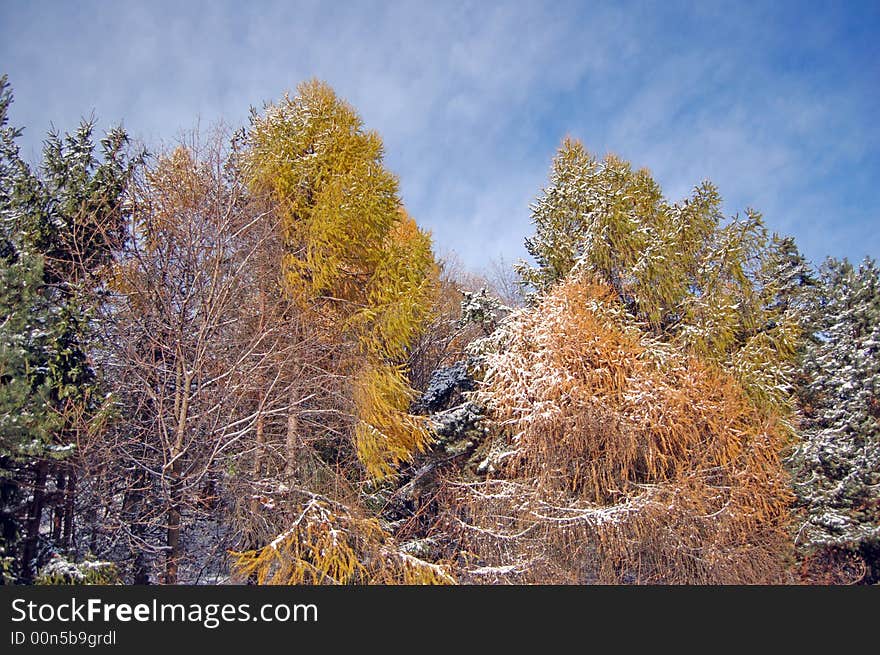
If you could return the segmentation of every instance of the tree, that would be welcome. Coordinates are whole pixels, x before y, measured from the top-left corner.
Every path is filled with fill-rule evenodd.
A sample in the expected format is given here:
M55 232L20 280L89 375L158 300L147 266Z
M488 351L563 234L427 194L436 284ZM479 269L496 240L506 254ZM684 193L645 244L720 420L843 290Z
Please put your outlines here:
M373 514L362 493L353 492L363 473L376 485L396 474L398 466L428 446L431 436L426 418L409 413L415 394L409 382L406 362L416 341L431 317L439 272L432 253L430 239L403 210L395 178L382 164L382 144L377 134L364 130L360 117L326 85L315 81L300 85L296 96L267 107L262 116L254 114L245 137L241 161L252 193L265 198L280 218L283 247L281 266L283 294L294 301L306 317L298 339L314 339L315 347L332 353L328 368L346 385L328 411L352 417L346 429L354 449L320 428L315 436L300 420L303 389L295 383L290 386L287 450L289 468L284 485L292 488L286 499L291 524L265 546L236 553L235 570L257 583L452 582L444 567L424 562L404 552ZM332 485L309 476L301 462L307 451L322 453L316 460L336 464ZM345 450L356 452L357 462L349 462Z
M22 573L26 579L22 531L27 523L33 544L33 531L40 526L36 522L26 522L26 475L30 464L36 459L47 461L59 419L52 409L50 384L39 374L52 355L52 345L46 327L51 320L50 308L39 292L42 279L41 261L25 253L9 251L0 261L0 368L0 501L2 545L0 555L5 562L4 571L13 578ZM28 562L34 558L30 550L27 554Z
M766 406L792 409L790 371L798 331L782 306L771 304L761 274L772 251L760 214L750 209L743 218L722 219L720 194L709 181L696 186L691 197L679 203L669 203L647 169L634 170L629 163L611 154L601 162L589 154L579 141L566 139L554 159L549 184L531 209L536 233L525 242L537 265L519 264L524 283L542 294L574 271L588 273L611 287L635 322L734 373L752 396Z
M119 201L141 157L129 154L127 136L120 128L109 131L97 152L92 138L94 122L84 121L73 135L49 134L43 150L43 161L35 173L20 157L15 141L21 131L7 127L11 96L5 76L0 81L0 123L3 146L0 154L3 273L10 286L4 309L6 335L4 400L7 411L22 417L16 441L25 449L6 443L3 454L7 477L14 478L19 489L29 486L33 490L27 508L11 512L27 525L21 545L19 575L29 581L45 554L38 554L44 506L51 497L54 511L50 548L72 548L77 456L70 457L84 435L103 421L103 404L97 376L89 360L92 333L91 314L100 301L102 278L119 244L119 231L125 212Z
M813 303L818 282L812 266L800 252L793 238L789 236L783 237L773 235L761 274L761 282L770 307L781 311L786 314L796 314L800 324L805 327L810 318L810 314L814 311Z
M698 281L700 260L720 222L720 198L716 189L707 182L697 187L692 197L680 204L670 204L663 197L659 186L646 169L633 170L629 163L611 154L601 162L587 152L579 140L565 139L554 160L549 185L531 208L536 234L526 240L526 247L538 266L519 265L524 281L541 292L564 278L576 266L584 267L609 282L621 298L638 314L656 325L669 321L687 294L688 285Z
M880 578L880 506L877 491L880 480L880 349L880 272L872 259L867 258L857 269L847 261L828 260L822 268L818 298L812 324L813 339L806 341L803 361L804 411L803 439L793 458L797 473L796 488L805 514L796 540L808 553L847 552L858 555L866 565L864 580L870 583Z
M244 545L229 532L235 512L223 505L238 473L252 460L253 480L264 469L265 425L286 408L286 396L278 390L293 381L290 371L297 363L283 309L265 301L277 278L267 277L264 262L277 228L271 217L252 201L218 134L206 147L198 139L159 157L132 193L130 237L113 273L113 293L104 307L105 348L101 355L119 417L109 432L103 463L111 462L121 477L107 480L102 489L109 520L94 529L108 533L102 541L127 543L133 578L142 583L151 578L153 560L162 557L162 581L170 584L193 579L217 550L225 568L226 549ZM186 536L198 527L217 522L219 536L190 545L201 552L188 553Z
M354 432L355 449L369 476L380 479L392 474L397 464L428 445L430 436L422 421L407 412L413 397L403 364L409 347L427 321L434 288L432 270L435 266L428 237L402 209L396 178L382 165L382 141L375 132L365 131L360 117L325 84L314 81L300 85L296 97L285 96L279 104L267 106L263 116L253 114L243 161L252 191L270 195L281 216L285 250L282 266L286 293L315 316L315 322L326 328L327 340L353 345L350 359L340 362L340 372L350 377L358 420Z
M722 219L718 190L705 181L682 203L669 203L649 173L611 155L599 162L575 140L565 139L552 165L550 183L531 209L536 231L525 243L536 264L519 266L524 283L532 288L529 306L512 314L470 350L479 356L482 379L471 399L487 410L489 438L478 446L470 468L450 481L448 524L458 525L456 546L472 563L461 574L470 581L706 583L786 581L790 546L788 534L792 496L783 457L792 435L792 369L798 325L793 305L771 276L783 269L792 248L768 238L760 215L750 210L744 218Z
M474 399L489 410L491 437L478 451L483 459L475 472L454 478L447 492L451 498L446 524L456 526L456 550L466 554L462 577L470 582L589 583L668 583L711 584L785 581L790 545L788 527L791 492L781 457L788 434L779 417L759 410L732 376L633 326L613 288L584 274L572 274L543 296L537 306L516 312L491 336L496 346L484 353L485 375Z

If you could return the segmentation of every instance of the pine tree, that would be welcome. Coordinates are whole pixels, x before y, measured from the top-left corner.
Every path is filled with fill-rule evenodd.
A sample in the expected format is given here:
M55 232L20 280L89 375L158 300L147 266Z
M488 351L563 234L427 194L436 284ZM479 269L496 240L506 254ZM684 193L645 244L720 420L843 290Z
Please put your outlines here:
M124 211L121 205L122 194L141 158L127 153L128 138L121 129L112 129L102 141L99 152L92 139L94 122L83 122L73 135L50 133L44 145L42 165L35 171L21 159L15 141L21 131L8 127L8 111L12 98L5 76L0 81L0 127L3 141L0 150L0 211L2 215L2 240L3 274L9 285L4 300L10 321L5 328L15 346L6 351L10 394L6 401L20 404L25 416L51 416L51 429L34 425L40 438L27 441L33 457L13 471L20 485L32 486L32 498L27 513L27 533L22 546L20 574L27 580L33 575L46 487L50 472L65 506L54 509L64 527L60 546L69 545L72 531L75 471L54 462L62 453L71 454L76 434L102 415L102 400L98 388L99 380L89 361L90 313L99 300L103 274L120 243ZM36 309L24 319L28 306ZM15 456L15 447L3 455ZM53 452L48 459L42 446ZM22 432L17 438L28 439Z
M598 162L590 155L579 141L566 138L553 161L550 174L550 184L543 190L543 194L531 207L535 234L525 240L525 247L537 264L533 267L521 263L516 267L525 284L540 292L546 291L565 277L581 257L587 244L586 239L591 220L591 199L587 181L597 177L600 167Z
M811 265L799 250L793 237L789 236L782 237L774 234L771 240L761 273L761 282L767 302L772 309L777 309L786 314L797 315L799 323L805 326L812 309L813 291L817 287L818 281Z
M51 382L48 375L49 363L58 356L51 339L52 307L42 291L44 272L44 256L31 250L22 239L16 220L20 212L19 187L27 171L15 142L22 131L8 126L8 111L13 99L7 80L4 75L0 80L0 285L0 419L0 547L4 576L14 580L19 576L27 578L28 568L23 559L26 517L19 508L26 504L28 477L38 461L45 461L59 423L53 410Z
M601 162L587 152L579 141L566 138L553 162L549 185L531 209L537 234L526 240L526 248L538 263L534 268L522 263L519 268L525 282L540 292L563 279L574 267L587 269L608 282L626 303L646 319L658 325L676 312L690 285L697 281L700 259L720 221L720 198L712 184L705 183L696 189L692 198L679 205L671 205L664 199L659 186L646 169L634 170L629 163L611 154Z
M857 269L847 261L828 260L822 268L819 296L813 321L813 339L807 341L803 364L803 378L808 385L804 395L805 412L803 441L793 458L798 474L796 487L805 511L805 521L798 534L798 543L808 551L839 550L859 554L868 567L866 581L876 581L880 575L880 504L877 491L880 484L880 328L880 273L875 262L868 257Z
M21 561L25 520L20 508L26 505L27 483L36 462L46 462L50 455L55 431L61 426L53 407L51 385L47 374L49 361L56 358L49 329L52 319L51 308L39 292L42 281L42 263L40 258L8 248L0 259L0 558L5 562L1 569L13 579L26 571Z
M20 135L20 130L8 127L8 111L12 98L5 76L0 81L0 221L0 275L2 279L0 290L0 336L0 381L0 456L15 457L29 453L38 454L50 441L52 420L48 405L47 380L37 379L45 371L50 355L46 323L50 318L49 302L40 293L43 277L43 257L25 249L15 225L16 198L15 187L22 166L14 140Z
M49 326L52 318L50 306L39 292L42 279L42 269L40 260L22 252L8 254L0 260L0 276L2 283L0 290L0 314L3 318L0 330L0 454L14 459L42 454L51 443L53 428L58 424L57 417L52 410L50 380L46 374L49 361L55 357Z

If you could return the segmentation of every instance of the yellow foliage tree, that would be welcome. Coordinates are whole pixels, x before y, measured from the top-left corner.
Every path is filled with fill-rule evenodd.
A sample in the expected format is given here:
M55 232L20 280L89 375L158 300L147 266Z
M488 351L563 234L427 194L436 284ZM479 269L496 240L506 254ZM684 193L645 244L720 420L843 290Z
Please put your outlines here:
M281 288L297 305L327 352L334 375L348 379L348 397L340 400L340 410L354 409L353 439L355 451L369 478L378 481L396 473L398 465L429 445L431 436L425 419L408 413L414 393L409 383L405 364L409 349L430 319L438 275L429 237L402 208L396 177L383 166L383 144L377 133L365 130L356 111L323 82L311 81L299 86L296 94L267 107L262 115L254 114L240 150L240 164L253 194L266 197L279 220L282 239ZM444 567L407 554L359 502L348 496L341 502L297 486L289 494L304 498L289 528L264 547L233 554L237 573L260 584L454 583ZM288 432L297 422L290 420Z
M358 114L325 83L312 81L299 85L297 94L267 107L263 115L253 115L241 159L252 190L269 195L278 210L284 235L283 280L285 291L326 328L330 342L354 342L357 356L345 365L354 382L353 391L358 420L354 433L356 450L369 476L378 480L394 473L397 465L428 445L431 436L423 420L407 413L412 394L403 364L407 349L428 320L436 275L430 238L402 208L396 177L383 166L383 142L375 132L365 130Z
M262 549L236 554L235 571L239 576L252 579L259 584L278 584L282 585L303 584L454 584L455 580L442 565L426 562L404 552L380 526L376 519L355 517L348 507L316 494L307 494L299 514L291 527Z
M486 374L478 396L490 410L498 435L486 460L491 474L486 480L462 481L452 486L464 548L480 563L464 575L475 580L546 582L739 583L785 581L785 562L791 550L788 528L792 496L781 456L787 433L778 415L759 410L734 377L635 326L611 287L591 276L574 274L547 293L536 307L515 313L496 337L503 346L485 356Z
M719 192L708 180L695 187L691 197L676 203L668 202L647 169L634 170L629 163L611 154L600 160L591 155L578 140L566 138L553 161L549 183L531 209L536 232L525 244L537 265L518 267L525 283L543 294L574 271L589 273L612 288L631 316L655 333L732 372L755 400L768 409L791 409L791 364L798 335L797 321L772 303L772 280L761 278L772 252L761 216L750 209L743 218L723 219Z

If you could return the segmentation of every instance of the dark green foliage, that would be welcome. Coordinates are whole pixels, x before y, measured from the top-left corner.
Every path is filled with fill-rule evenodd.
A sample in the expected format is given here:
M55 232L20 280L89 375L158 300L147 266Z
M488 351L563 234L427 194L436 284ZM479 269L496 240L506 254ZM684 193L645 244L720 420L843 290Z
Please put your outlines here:
M50 133L45 143L42 164L35 170L21 158L16 141L22 130L10 127L8 113L13 97L5 76L0 79L0 276L4 285L0 293L0 476L3 480L2 531L4 556L21 558L18 574L28 580L33 574L47 479L66 479L68 469L56 471L53 462L73 453L76 433L86 428L101 406L98 376L90 364L91 312L102 296L102 277L124 238L123 194L142 157L128 155L128 138L121 129L111 130L97 148L93 140L94 121L85 121L69 136ZM21 502L30 486L34 488L29 503ZM27 523L27 535L22 539L22 525Z
M803 440L793 459L798 475L796 486L805 515L797 540L807 551L842 550L859 554L866 563L866 580L880 580L880 444L880 272L873 260L867 259L857 268L848 262L829 259L822 269L802 364Z
M802 325L806 326L804 322L813 309L812 305L818 281L812 267L799 250L793 238L789 236L783 237L773 235L761 274L761 283L771 309L790 314L796 314Z

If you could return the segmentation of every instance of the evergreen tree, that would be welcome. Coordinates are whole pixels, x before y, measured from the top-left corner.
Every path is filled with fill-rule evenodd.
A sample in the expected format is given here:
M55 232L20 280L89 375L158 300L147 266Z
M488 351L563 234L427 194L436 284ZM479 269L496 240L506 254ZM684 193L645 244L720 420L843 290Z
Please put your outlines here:
M802 254L791 236L782 237L774 234L771 240L761 273L761 283L769 307L790 315L796 314L801 325L805 328L811 314L814 294L818 281L811 265Z
M677 311L690 286L697 282L700 260L720 222L720 197L712 185L706 182L696 189L692 198L679 205L671 205L664 198L659 186L646 169L634 170L629 163L611 154L601 161L590 155L579 141L566 138L553 162L549 185L531 209L537 234L526 240L526 248L536 261L536 268L521 263L519 269L525 282L539 291L545 290L565 277L576 266L589 270L608 282L626 303L646 319L658 325Z
M24 519L21 509L27 496L26 476L29 471L29 463L44 456L58 422L51 408L51 387L47 375L49 361L53 358L52 345L47 328L51 318L51 308L41 291L43 279L43 256L26 249L17 230L16 219L19 211L18 186L25 169L15 142L22 130L8 126L8 111L13 99L7 80L4 75L0 80L0 285L0 416L0 554L4 579L15 580L22 572L21 559Z
M21 546L19 575L28 580L34 573L46 487L51 474L64 506L58 508L61 546L69 546L72 530L75 471L54 462L64 454L71 454L77 433L101 412L102 399L97 390L98 378L89 361L90 310L100 301L101 277L122 239L122 194L141 157L127 155L127 135L117 128L102 140L99 154L92 139L93 122L84 121L73 135L50 134L45 143L42 164L36 172L21 158L15 141L21 132L8 126L8 112L12 97L5 75L0 81L0 195L2 274L7 285L2 298L4 316L3 373L3 412L18 416L18 428L2 444L7 477L15 478L19 487L32 487L31 499L26 514L27 533ZM21 524L25 520L20 514L7 520Z
M880 504L877 491L880 486L880 317L880 273L875 262L868 257L857 269L847 261L828 260L821 270L821 285L813 319L813 338L807 341L803 364L803 377L808 386L804 394L804 440L796 452L794 461L798 474L796 487L805 511L805 521L799 532L798 543L810 551L836 549L858 553L868 565L867 581L876 581L880 576Z
M51 338L46 326L51 320L50 306L39 293L42 276L41 261L25 253L16 253L0 259L0 276L2 283L0 290L0 314L3 318L0 330L0 446L3 456L16 458L40 454L51 441L52 428L57 422L50 405L51 391L46 373L47 363L53 357Z

